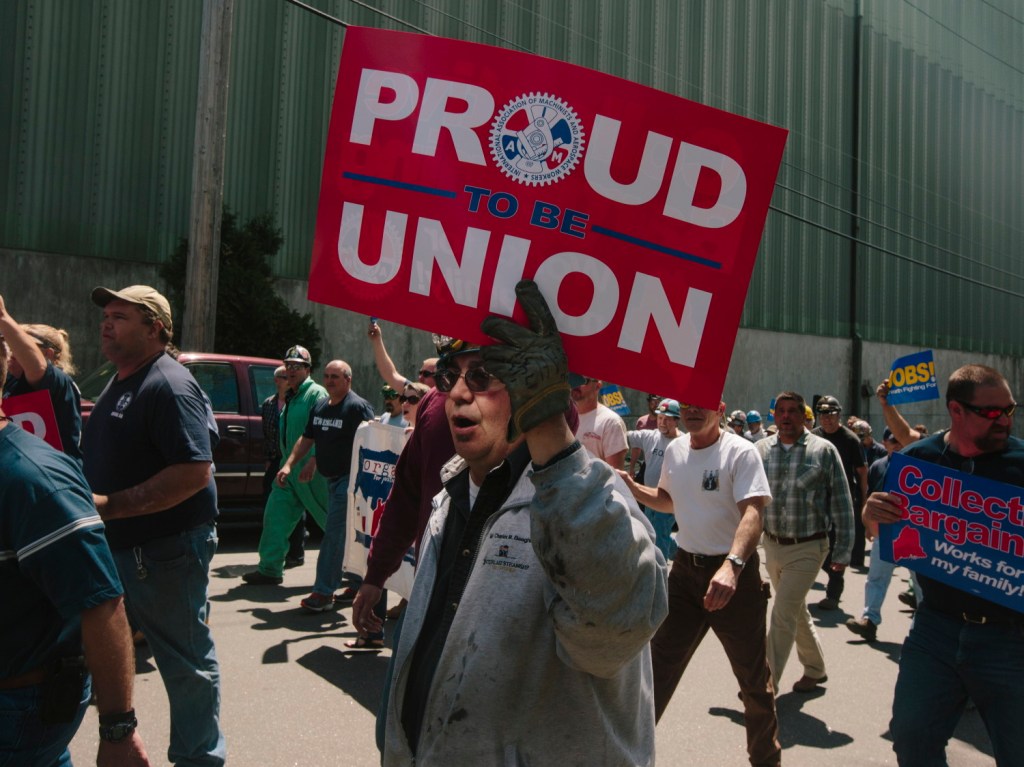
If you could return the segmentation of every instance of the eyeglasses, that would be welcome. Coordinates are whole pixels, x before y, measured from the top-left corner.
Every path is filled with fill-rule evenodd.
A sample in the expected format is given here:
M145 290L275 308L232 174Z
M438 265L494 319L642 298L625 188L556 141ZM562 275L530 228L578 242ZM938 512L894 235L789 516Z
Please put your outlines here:
M450 392L457 383L460 378L464 379L467 387L471 392L478 393L487 391L497 379L481 367L473 367L460 374L452 369L443 369L436 374L436 388L442 392Z
M960 400L954 400L966 409L983 418L992 421L997 420L1000 416L1012 417L1017 407L1017 403L1013 403L1006 407L1002 408L994 406L976 406Z
M403 395L399 397L400 403L408 403L412 405L416 405L420 401L421 397L417 395L407 396Z
M279 374L281 375L276 375L274 376L275 380L282 380L287 381L287 376L284 374Z
M304 363L294 362L289 362L285 364L286 370L292 371L301 370L307 367Z
M418 370L418 376L426 378L432 378L436 377L435 371L424 369Z

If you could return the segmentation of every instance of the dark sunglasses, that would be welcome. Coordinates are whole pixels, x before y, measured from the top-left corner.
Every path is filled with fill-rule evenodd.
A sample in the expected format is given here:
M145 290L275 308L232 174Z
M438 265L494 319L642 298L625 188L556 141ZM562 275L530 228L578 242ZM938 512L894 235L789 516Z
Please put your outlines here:
M408 396L402 395L399 397L400 403L407 403L415 405L420 401L421 397L417 395Z
M435 371L425 370L427 369L422 369L418 371L418 376L426 378L431 378L436 377Z
M467 388L472 392L477 393L486 392L490 388L492 381L498 380L481 367L473 367L463 373L450 369L443 369L435 375L436 388L442 392L450 392L454 387L460 378L464 378Z
M954 400L966 409L979 416L985 419L993 421L1004 415L1008 417L1012 417L1017 407L1017 402L1003 408L992 406L985 407L981 406L976 406L960 400Z

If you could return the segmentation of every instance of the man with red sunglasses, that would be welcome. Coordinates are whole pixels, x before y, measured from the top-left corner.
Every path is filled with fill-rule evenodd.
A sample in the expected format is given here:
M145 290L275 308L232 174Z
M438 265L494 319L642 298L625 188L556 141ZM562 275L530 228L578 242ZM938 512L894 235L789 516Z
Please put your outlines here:
M890 725L894 748L900 766L945 764L945 747L969 699L975 703L989 733L997 765L1019 764L1024 748L1024 665L1024 614L923 575L918 576L923 597L901 654ZM948 430L916 442L903 450L904 455L1018 486L1024 486L1024 440L1010 436L1016 404L1006 378L991 367L968 364L953 372L947 385L946 404L951 423ZM864 508L865 521L884 524L898 521L903 513L894 496L878 491L870 496Z

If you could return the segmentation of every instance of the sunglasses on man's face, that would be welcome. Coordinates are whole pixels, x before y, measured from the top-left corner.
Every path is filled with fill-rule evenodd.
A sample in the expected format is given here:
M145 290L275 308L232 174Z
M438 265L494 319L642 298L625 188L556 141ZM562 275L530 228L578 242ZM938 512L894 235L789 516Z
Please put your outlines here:
M1017 403L1013 403L1006 407L1002 408L994 406L976 406L972 404L958 400L956 400L961 406L973 413L987 420L994 421L1004 415L1008 417L1012 417L1017 407Z
M403 395L399 397L400 403L408 403L412 405L416 405L420 401L421 397L417 395L407 396Z
M435 371L424 369L418 371L418 376L425 378L432 378L436 377Z
M450 392L457 383L460 378L464 378L467 387L472 392L477 393L486 392L497 379L481 367L473 367L462 373L452 369L443 369L436 374L436 388L443 392Z

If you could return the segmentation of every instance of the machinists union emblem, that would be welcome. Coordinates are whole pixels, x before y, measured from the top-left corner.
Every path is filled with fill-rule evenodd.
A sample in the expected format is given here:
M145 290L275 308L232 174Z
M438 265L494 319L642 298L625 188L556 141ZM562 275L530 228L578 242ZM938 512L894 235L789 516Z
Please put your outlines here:
M584 132L575 111L560 99L552 95L532 93L514 99L499 111L492 125L491 136L491 154L500 170L512 179L527 185L547 185L558 181L572 171L582 156L584 145Z

